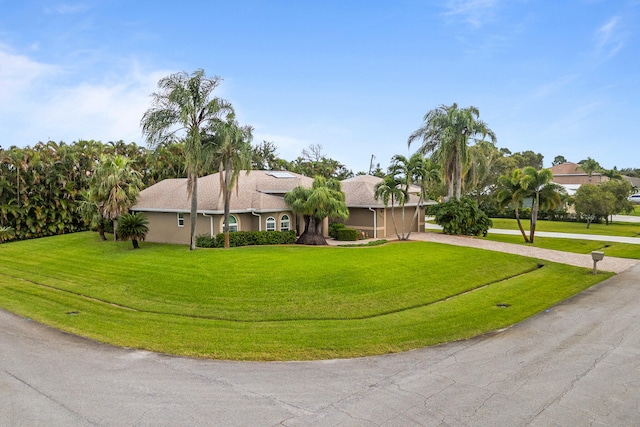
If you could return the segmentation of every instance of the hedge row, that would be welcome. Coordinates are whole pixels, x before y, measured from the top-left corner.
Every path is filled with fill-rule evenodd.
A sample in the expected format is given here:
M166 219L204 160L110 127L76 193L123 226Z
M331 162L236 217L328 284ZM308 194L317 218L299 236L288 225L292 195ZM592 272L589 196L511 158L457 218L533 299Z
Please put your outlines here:
M231 232L229 235L231 247L247 246L252 245L266 245L289 244L295 243L296 235L293 229L288 231L245 231ZM200 235L196 236L196 246L204 248L220 248L224 247L224 233L220 233L213 237L206 235Z
M336 231L336 240L343 241L356 241L358 240L360 236L360 232L358 230L350 228L342 228Z

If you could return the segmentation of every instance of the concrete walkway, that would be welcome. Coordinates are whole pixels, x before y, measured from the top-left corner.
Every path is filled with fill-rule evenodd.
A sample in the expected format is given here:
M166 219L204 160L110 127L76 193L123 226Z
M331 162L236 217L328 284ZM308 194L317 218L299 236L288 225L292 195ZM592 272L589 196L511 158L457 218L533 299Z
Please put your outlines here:
M480 239L467 236L453 236L440 233L429 232L425 233L411 233L411 240L419 240L473 247L488 250L515 254L561 263L582 267L593 268L593 262L590 254L578 254L523 245L506 243ZM604 259L597 264L599 270L619 273L639 263L640 260L604 256ZM435 225L429 224L430 229ZM608 238L613 236L604 236Z
M612 220L615 222L623 222L640 223L640 216L622 215L613 215Z
M469 340L392 355L347 360L283 363L255 363L194 360L135 350L116 348L68 335L0 310L0 426L181 426L185 425L220 426L608 426L639 425L640 417L640 266L636 266L511 328Z

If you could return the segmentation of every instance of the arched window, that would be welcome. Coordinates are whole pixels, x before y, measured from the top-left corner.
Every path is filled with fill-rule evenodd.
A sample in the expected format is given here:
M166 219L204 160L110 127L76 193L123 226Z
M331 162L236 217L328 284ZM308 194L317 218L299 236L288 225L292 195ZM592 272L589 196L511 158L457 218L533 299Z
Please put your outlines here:
M276 221L274 217L268 217L266 220L266 231L275 231L276 229Z
M280 230L283 231L288 231L290 228L290 220L289 216L285 214L286 215L282 215L280 219Z
M231 215L229 217L229 231L232 232L237 232L238 230L238 222L235 216ZM224 220L223 223L223 232L224 230Z

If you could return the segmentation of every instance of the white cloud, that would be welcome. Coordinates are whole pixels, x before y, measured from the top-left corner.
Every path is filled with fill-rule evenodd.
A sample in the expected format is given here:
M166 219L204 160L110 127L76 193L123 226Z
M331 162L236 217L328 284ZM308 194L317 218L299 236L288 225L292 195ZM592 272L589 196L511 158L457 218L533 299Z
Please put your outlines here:
M498 0L449 0L446 5L447 11L445 15L459 18L476 27L482 26L485 22L491 18L494 8L497 6Z
M615 15L595 31L594 37L597 51L608 59L616 54L624 45L625 41L623 31L621 27L621 18Z
M88 9L88 5L81 3L60 3L56 4L48 5L44 10L45 13L52 14L74 14L82 12Z
M566 75L559 78L553 81L544 83L538 86L534 89L532 94L532 98L536 99L541 98L546 98L555 95L563 89L572 83L577 79L578 75Z
M0 145L5 146L16 145L20 146L31 145L48 140L71 142L80 139L93 139L105 141L122 140L143 143L139 121L150 104L150 95L156 90L158 80L168 75L169 71L142 71L136 62L132 61L120 70L115 78L92 76L91 82L79 76L73 84L61 83L62 77L68 83L71 70L62 66L40 63L26 56L13 54L0 46L0 128L4 129Z
M17 55L9 51L4 46L0 45L0 111L4 111L15 108L16 103L20 103L25 91L27 91L39 82L51 76L56 74L60 71L58 67L52 65L40 63L22 55Z
M75 86L60 88L52 93L51 99L38 109L41 120L39 127L46 131L49 137L55 140L61 139L68 142L79 139L99 139L105 141L117 140L134 141L142 145L142 136L139 123L144 113L150 106L150 94L155 91L158 80L166 76L168 72L155 72L144 74L134 69L128 74L123 76L117 81L106 81L94 84L83 82Z

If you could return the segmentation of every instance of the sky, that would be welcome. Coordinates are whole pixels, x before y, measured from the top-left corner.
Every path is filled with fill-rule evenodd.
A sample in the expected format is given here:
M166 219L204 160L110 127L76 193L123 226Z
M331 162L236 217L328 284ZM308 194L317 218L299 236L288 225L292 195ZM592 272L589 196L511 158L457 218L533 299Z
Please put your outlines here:
M497 146L515 152L530 150L543 154L546 168L558 154L575 163L591 156L605 168L640 167L637 137L640 132L640 0L321 0L220 0L171 2L160 0L0 0L0 147L32 146L41 141L72 142L82 139L146 143L139 124L160 79L175 72L201 70L224 79L214 94L233 103L240 124L254 127L254 142L274 141L280 157L292 161L311 145L322 145L322 152L356 172L369 170L371 160L385 169L394 154L411 155L419 145L407 146L407 137L422 125L424 114L442 105L476 106L482 119L497 135Z

